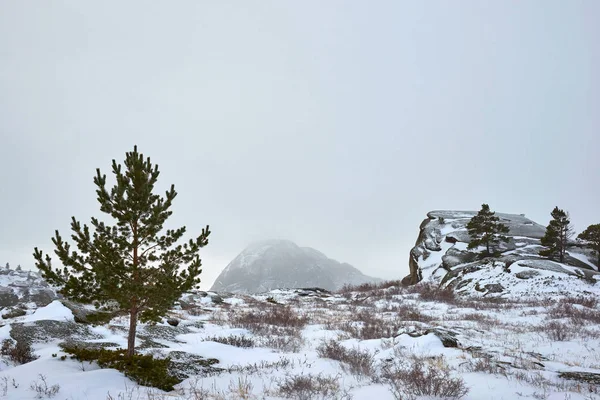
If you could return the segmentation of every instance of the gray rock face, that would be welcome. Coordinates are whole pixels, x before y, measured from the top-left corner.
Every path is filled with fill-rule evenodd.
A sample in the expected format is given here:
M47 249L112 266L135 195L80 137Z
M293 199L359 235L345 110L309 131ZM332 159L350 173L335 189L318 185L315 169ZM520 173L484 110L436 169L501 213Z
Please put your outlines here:
M540 239L545 235L545 227L525 217L524 214L510 214L497 212L496 215L500 218L500 222L508 226L510 230L509 236L519 236L531 238ZM429 219L443 218L445 223L460 229L465 228L470 219L477 214L477 211L458 211L438 210L429 212L427 215Z
M244 293L258 293L280 288L318 287L329 290L337 290L345 284L357 285L367 282L381 281L380 279L367 276L351 265L330 259L320 252L312 248L300 247L290 241L282 240L270 240L253 244L248 247L231 262L218 277L211 290Z
M507 292L518 282L533 286L540 285L552 286L561 279L572 280L583 279L592 284L599 279L595 257L590 257L591 253L575 243L570 244L567 256L563 264L548 260L539 256L541 238L545 233L545 227L530 220L523 215L496 213L502 222L509 227L509 242L499 244L500 257L492 259L481 259L479 253L467 249L470 238L465 225L478 213L474 211L432 211L427 214L428 218L421 223L418 239L409 256L410 275L402 281L407 284L415 284L422 280L434 280L458 290L473 291L478 293L501 295ZM569 287L563 282L555 286L567 291Z
M7 309L18 305L21 306L29 305L25 308L33 308L46 306L58 297L54 290L51 289L46 281L41 276L37 271L19 271L5 268L0 270L0 310Z
M102 337L93 333L88 326L66 321L42 320L26 323L12 323L10 334L12 338L18 341L24 341L29 343L40 342L49 342L58 339L63 340L72 339L98 339Z

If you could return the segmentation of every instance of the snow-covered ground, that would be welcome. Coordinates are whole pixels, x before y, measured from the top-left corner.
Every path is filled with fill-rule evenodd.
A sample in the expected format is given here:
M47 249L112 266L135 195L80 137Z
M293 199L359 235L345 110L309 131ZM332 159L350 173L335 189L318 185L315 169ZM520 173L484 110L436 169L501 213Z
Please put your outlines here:
M141 350L160 356L180 352L219 360L215 370L190 376L168 393L136 385L120 372L69 359L61 360L60 339L34 340L33 348L39 359L19 366L5 358L0 371L0 398L13 399L51 398L53 385L57 385L53 398L74 400L115 399L387 399L430 399L437 382L443 390L451 390L453 383L462 399L542 399L559 400L600 399L600 386L560 377L563 372L600 373L600 307L595 296L565 297L540 293L528 296L519 290L519 295L499 299L477 298L454 298L449 291L438 291L426 283L409 288L389 284L379 288L366 287L337 294L287 291L281 290L254 296L233 295L216 304L207 296L173 309L171 316L181 320L177 329L166 324L158 324L166 334L153 337L154 345ZM0 331L0 340L9 339L13 326L54 320L73 324L73 314L57 300L45 307L28 311L28 315L6 320ZM125 347L127 319L118 317L106 325L90 328L95 338L85 339L91 342L109 342ZM140 334L146 332L147 325L140 325Z

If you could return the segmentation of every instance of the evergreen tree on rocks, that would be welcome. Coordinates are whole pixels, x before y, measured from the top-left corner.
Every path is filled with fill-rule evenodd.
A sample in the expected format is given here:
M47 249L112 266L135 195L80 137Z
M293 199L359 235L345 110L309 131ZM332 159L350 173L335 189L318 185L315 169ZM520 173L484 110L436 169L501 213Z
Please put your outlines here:
M546 249L540 250L539 254L544 257L561 262L564 262L568 240L573 235L568 213L556 206L551 213L552 219L546 229L545 235L541 239L541 245L546 247Z
M134 356L137 322L157 322L183 293L195 287L200 283L201 261L198 254L200 249L208 244L209 227L204 228L199 236L183 244L176 244L186 232L185 226L174 230L164 230L163 225L171 214L170 207L177 194L173 185L166 192L164 197L154 193L155 186L159 173L158 167L140 153L135 146L133 152L126 153L124 167L113 159L112 170L117 183L107 190L106 177L98 169L94 179L100 210L114 221L112 226L96 218L91 217L91 227L82 224L73 217L71 221L72 239L79 250L75 250L56 231L53 240L56 254L62 264L63 268L53 268L50 258L35 247L34 254L36 266L48 282L60 287L60 293L72 300L99 304L116 303L121 311L128 313L130 318L127 353L128 358Z
M598 258L597 263L597 267L600 272L600 224L591 225L578 235L577 239L592 249L597 253Z
M473 217L466 226L471 239L468 245L468 249L474 249L481 245L485 246L486 248L484 255L487 256L491 256L496 254L492 252L493 248L501 242L508 242L509 238L504 235L509 232L509 227L501 223L499 217L495 216L495 212L492 212L488 204L482 204L482 207L478 214Z

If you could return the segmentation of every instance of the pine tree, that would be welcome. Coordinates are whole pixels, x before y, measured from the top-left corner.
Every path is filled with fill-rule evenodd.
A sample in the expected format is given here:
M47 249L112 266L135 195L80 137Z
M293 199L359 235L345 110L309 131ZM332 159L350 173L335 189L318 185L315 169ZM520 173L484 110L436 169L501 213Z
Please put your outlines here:
M115 301L120 310L129 313L130 319L127 353L128 358L134 356L137 322L157 322L183 293L197 286L200 282L201 262L198 254L200 249L208 244L209 226L203 229L201 235L182 245L175 243L187 232L185 227L173 230L163 230L164 223L172 213L170 207L177 194L172 184L164 198L153 192L159 174L158 167L150 162L150 158L145 159L135 146L133 152L126 153L125 169L113 159L112 170L117 182L109 191L106 187L106 175L102 175L98 168L94 181L101 211L114 219L114 225L108 225L96 218L91 218L92 230L72 217L71 226L73 239L79 251L72 250L71 245L62 239L57 230L52 240L56 248L55 252L64 268L52 268L50 257L35 248L34 255L37 267L47 281L60 287L60 293L73 301L92 302L102 305Z
M571 227L568 213L556 206L551 213L552 219L546 229L545 235L541 239L541 245L547 247L545 250L540 250L539 254L542 256L547 257L553 260L557 260L562 263L565 257L568 240L572 235L572 229Z
M598 256L597 265L598 270L600 271L600 224L591 225L578 235L578 239L588 246L596 252Z
M495 216L495 212L491 212L488 204L482 204L481 210L471 219L467 225L468 232L471 237L471 241L468 245L468 249L472 249L482 245L486 245L486 256L492 256L492 248L501 242L508 242L509 238L503 235L509 232L509 228L505 225L499 222L499 217Z

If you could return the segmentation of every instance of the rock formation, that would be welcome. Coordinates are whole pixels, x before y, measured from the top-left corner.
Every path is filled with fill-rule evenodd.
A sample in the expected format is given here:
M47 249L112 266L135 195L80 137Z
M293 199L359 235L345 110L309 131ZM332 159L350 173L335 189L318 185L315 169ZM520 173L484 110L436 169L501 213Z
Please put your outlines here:
M503 293L506 287L516 285L524 280L532 279L547 286L554 286L557 291L568 290L568 285L561 289L560 284L553 279L560 275L595 282L599 275L591 252L572 241L564 264L542 258L537 254L541 248L540 239L545 234L545 227L527 218L523 215L496 213L502 223L509 227L509 242L500 244L501 257L482 259L475 250L468 250L467 246L471 239L466 228L467 223L478 212L472 211L431 211L421 225L419 235L415 245L410 252L409 259L410 274L402 280L406 284L414 284L424 280L432 280L458 289L468 290L473 289L484 294Z

